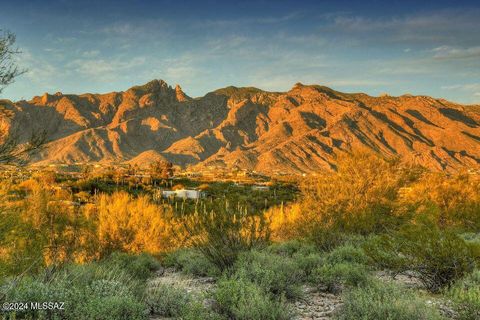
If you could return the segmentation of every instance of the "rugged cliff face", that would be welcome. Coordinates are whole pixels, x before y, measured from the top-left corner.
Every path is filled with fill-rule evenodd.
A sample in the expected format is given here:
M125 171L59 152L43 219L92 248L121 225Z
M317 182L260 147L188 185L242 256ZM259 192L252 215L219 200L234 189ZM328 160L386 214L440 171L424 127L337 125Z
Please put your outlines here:
M181 165L192 164L201 166L210 165L245 168L270 173L275 171L292 172L306 172L333 168L336 153L358 149L369 149L385 155L397 155L408 161L412 161L437 170L452 170L480 167L480 107L462 105L425 96L373 97L360 93L352 94L338 92L327 87L297 84L288 93L266 92L259 89L229 87L211 92L200 98L192 98L186 95L179 86L172 88L161 80L154 80L142 86L131 87L128 91L99 94L65 95L61 93L36 97L29 101L10 102L0 101L3 111L0 116L2 128L26 136L31 132L45 129L51 142L32 162L39 163L105 162L140 161L145 162L162 158Z

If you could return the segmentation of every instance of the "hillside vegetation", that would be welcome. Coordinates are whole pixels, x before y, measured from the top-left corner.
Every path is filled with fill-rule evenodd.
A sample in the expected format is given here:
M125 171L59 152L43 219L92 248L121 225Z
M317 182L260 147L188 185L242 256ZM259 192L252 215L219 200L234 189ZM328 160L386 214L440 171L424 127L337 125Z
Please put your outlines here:
M197 200L162 199L155 196L155 188L181 182L160 177L135 183L123 182L112 173L102 177L86 173L80 179L45 171L37 171L22 179L5 177L1 182L0 253L0 302L45 301L65 301L65 310L3 310L4 319L152 319L166 317L181 319L305 319L312 306L306 303L314 298L333 301L329 312L315 311L310 317L325 319L480 319L480 176L470 173L449 174L434 172L393 159L386 159L370 153L355 153L337 158L336 170L287 182L271 181L268 190L261 191L227 182L180 181L184 184L200 186L207 196Z

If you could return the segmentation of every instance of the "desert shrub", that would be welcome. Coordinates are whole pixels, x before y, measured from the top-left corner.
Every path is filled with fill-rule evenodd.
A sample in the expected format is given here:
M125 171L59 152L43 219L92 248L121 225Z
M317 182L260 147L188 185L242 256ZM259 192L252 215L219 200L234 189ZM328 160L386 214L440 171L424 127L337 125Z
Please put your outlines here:
M322 287L326 287L326 291L334 292L339 291L345 287L364 285L370 280L369 270L367 266L368 258L361 248L353 246L352 244L347 244L338 247L329 253L325 254L321 264L314 269L310 277L310 281Z
M292 257L296 264L299 270L302 270L304 275L304 280L310 280L315 269L316 269L324 263L324 258L319 253L315 253L305 254L297 253Z
M75 261L82 261L90 259L94 255L92 247L86 243L95 243L94 231L87 218L78 208L72 207L64 202L70 198L63 195L56 195L43 183L27 180L31 182L25 195L14 201L3 194L6 190L0 191L0 250L2 258L0 264L0 276L5 276L28 272L32 274L39 271L47 265L59 265Z
M182 312L185 307L192 302L192 297L184 290L163 284L157 284L159 285L154 285L147 290L146 295L146 303L150 309L152 313L158 315L168 317L178 317L182 315Z
M319 250L323 251L328 252L341 245L345 243L347 236L343 231L338 230L333 226L328 227L321 223L314 223L308 226L296 226L301 229L308 228L308 230L302 231L306 240L314 244Z
M465 320L469 320L480 319L480 270L477 269L473 272L455 283L447 292L447 296L451 298L455 304L460 319Z
M224 318L213 310L204 306L203 304L198 301L198 297L194 296L182 288L164 284L154 284L147 289L145 301L152 314L164 317L172 317L187 320L219 320Z
M116 252L111 255L101 263L114 268L118 268L124 271L134 278L144 280L152 276L152 273L161 268L160 262L152 256L146 253L135 255L124 253Z
M276 298L251 281L241 278L224 278L218 282L218 285L214 295L221 312L234 319L241 320L281 320L292 319L292 311L285 302L283 298Z
M459 235L468 243L470 243L476 245L480 245L480 233L466 233Z
M297 239L288 241L275 243L267 247L266 251L279 255L290 257L296 254L306 255L317 252L316 248L311 244Z
M78 298L81 294L75 291L69 289L62 283L54 285L29 277L25 277L21 282L16 282L12 281L12 283L6 282L2 289L4 295L2 302L44 301L70 301L74 302L81 301ZM45 319L47 316L47 312L43 310L38 311L28 310L20 311L4 312L6 319L13 319L20 318L31 319L36 316L40 319ZM59 319L63 316L63 311L57 311L52 314L53 319Z
M366 265L369 261L368 257L365 253L362 248L354 246L350 244L345 244L347 245L340 246L336 248L332 251L327 254L325 258L325 263L330 264L349 263L362 264Z
M335 319L340 320L378 319L393 320L427 320L442 319L435 309L428 307L426 303L409 291L389 283L384 283L377 281L372 281L368 285L354 288L346 292L343 298L344 303L335 314Z
M141 284L127 273L121 270L108 268L94 264L63 269L52 274L50 271L33 277L26 277L8 287L4 301L54 301L65 302L65 311L28 311L11 313L7 316L14 318L83 319L147 319L146 307L139 297L139 289Z
M195 249L186 248L188 249L180 249L167 254L163 260L163 264L167 267L173 267L187 274L190 274L196 276L218 276L220 272L217 267L206 258L202 253Z
M282 257L288 257L293 259L297 265L299 269L303 271L305 279L309 278L313 270L321 264L323 260L321 255L318 251L316 247L310 243L298 240L292 240L285 242L272 244L265 249L265 253L266 252L278 255Z
M364 265L353 263L338 263L336 264L326 264L321 266L314 270L311 276L312 281L322 287L325 286L327 291L332 292L336 292L340 291L345 287L354 287L364 285L371 280L367 269Z
M202 304L198 302L192 302L183 308L181 318L183 320L225 320L228 318L206 307Z
M439 230L435 225L423 223L416 225L409 225L392 234L373 239L364 246L366 252L379 267L388 269L396 273L401 273L407 271L413 271L429 291L436 292L473 270L480 255L478 246L466 242L451 230Z
M223 271L232 266L241 252L248 250L254 247L266 244L269 240L270 234L268 222L263 215L253 215L249 214L243 209L239 207L231 208L227 202L223 205L216 205L208 210L205 203L203 209L197 208L193 214L184 215L180 218L185 231L189 236L190 243L195 247L212 263L217 266L219 270Z
M74 313L70 313L70 311L66 311L65 314L68 314L67 318L83 320L95 319L110 320L124 320L149 319L145 311L145 305L135 297L129 296L122 296L114 295L100 298L95 297L90 299L87 303L80 305Z
M299 285L305 278L305 274L303 270L299 268L297 262L292 258L279 256L270 253L253 250L240 255L238 260L234 267L236 277L247 279L260 286L266 291L276 295L284 295L288 298L294 298L300 296L301 292Z

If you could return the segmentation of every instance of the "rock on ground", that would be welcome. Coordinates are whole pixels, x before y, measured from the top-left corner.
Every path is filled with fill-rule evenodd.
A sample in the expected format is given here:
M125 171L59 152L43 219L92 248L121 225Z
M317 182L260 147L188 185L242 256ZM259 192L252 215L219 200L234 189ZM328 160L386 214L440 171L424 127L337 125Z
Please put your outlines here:
M312 287L304 286L304 297L294 302L294 308L297 314L296 320L308 320L312 319L319 320L324 320L331 319L335 311L342 305L341 296L330 293L319 291Z

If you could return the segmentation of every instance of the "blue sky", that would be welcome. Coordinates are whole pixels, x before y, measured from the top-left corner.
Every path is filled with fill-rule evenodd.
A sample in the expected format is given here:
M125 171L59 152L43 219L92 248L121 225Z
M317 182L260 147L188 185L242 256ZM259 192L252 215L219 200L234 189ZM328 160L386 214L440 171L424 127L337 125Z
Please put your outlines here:
M119 91L155 79L165 79L170 85L180 84L186 93L194 97L225 86L255 86L265 90L286 91L297 82L326 85L341 91L399 95L406 93L430 95L464 103L480 103L480 3L476 1L287 1L139 1L77 1L69 0L47 1L0 0L0 28L16 33L18 46L23 52L18 58L18 64L29 71L4 90L1 97L16 100L50 92L78 93Z

